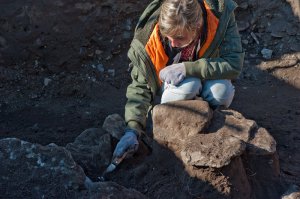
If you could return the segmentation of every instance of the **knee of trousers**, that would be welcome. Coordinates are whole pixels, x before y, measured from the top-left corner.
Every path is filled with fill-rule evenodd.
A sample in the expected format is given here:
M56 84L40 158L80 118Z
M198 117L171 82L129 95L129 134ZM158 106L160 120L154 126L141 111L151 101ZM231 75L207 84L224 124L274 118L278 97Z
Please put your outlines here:
M235 89L230 80L206 80L203 85L203 89L201 95L201 97L205 100L213 107L222 106L229 107L233 99L235 91Z
M187 78L185 78L180 84L176 86L169 84L164 83L162 92L163 91L161 99L161 103L171 102L172 101L187 100L194 99L200 92L202 88L202 86L201 82L199 78L191 77Z

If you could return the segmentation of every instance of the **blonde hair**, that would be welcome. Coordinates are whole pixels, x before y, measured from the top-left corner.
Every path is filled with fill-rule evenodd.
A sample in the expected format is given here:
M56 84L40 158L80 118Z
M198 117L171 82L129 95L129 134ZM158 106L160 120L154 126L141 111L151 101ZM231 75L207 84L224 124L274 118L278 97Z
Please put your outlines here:
M178 33L178 31L188 30L189 31L196 31L203 23L202 10L200 5L197 0L166 0L162 3L159 19L159 28L162 36L173 36Z

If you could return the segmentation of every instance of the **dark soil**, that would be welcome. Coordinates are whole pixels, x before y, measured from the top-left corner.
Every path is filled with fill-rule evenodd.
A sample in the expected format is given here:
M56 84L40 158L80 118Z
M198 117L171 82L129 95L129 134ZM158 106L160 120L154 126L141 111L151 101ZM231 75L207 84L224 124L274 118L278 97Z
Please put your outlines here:
M72 141L84 130L91 127L101 127L104 120L109 114L116 113L123 115L126 101L126 87L131 82L128 66L127 52L138 17L149 1L145 0L139 1L97 1L91 0L74 2L70 0L60 1L13 1L3 0L0 5L0 138L15 137L35 143L45 144L54 143L63 146ZM300 20L298 0L288 2L279 0L247 1L238 0L239 7L236 11L236 16L240 29L246 54L243 72L234 82L236 93L231 108L242 113L246 118L253 119L261 126L266 128L276 139L280 165L280 172L284 183L300 185L300 62ZM177 184L179 176L175 172L182 166L173 154L165 150L166 159L158 159L154 155L132 159L123 165L113 177L116 182L126 187L134 188L151 198L191 198L198 194L189 192L189 184L182 190L182 185ZM272 59L266 60L261 53L262 48L273 49ZM208 198L222 197L211 194L212 186L206 184L202 189ZM214 186L225 192L231 186L222 184L222 176L214 176L221 184ZM255 41L251 33L256 35L259 42ZM97 171L92 177L100 175L101 171Z

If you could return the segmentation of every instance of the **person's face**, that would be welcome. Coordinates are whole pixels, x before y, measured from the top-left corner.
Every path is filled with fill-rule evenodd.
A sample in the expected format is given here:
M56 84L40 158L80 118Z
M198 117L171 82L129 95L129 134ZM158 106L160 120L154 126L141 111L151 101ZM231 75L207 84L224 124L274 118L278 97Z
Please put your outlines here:
M178 32L173 35L175 36L166 36L170 43L173 48L183 48L187 46L193 42L195 38L196 34L196 32L194 31L189 31L185 29L181 31L176 31Z

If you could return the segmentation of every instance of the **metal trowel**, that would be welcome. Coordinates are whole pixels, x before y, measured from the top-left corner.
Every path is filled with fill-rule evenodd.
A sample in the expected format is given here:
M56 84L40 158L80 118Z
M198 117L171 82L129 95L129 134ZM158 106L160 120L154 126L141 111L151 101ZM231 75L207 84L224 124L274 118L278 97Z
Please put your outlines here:
M113 158L112 162L110 164L98 179L101 181L105 181L107 180L106 177L107 174L115 170L118 165L123 161L128 154L132 152L132 150L129 150L125 152L121 157L117 157Z

